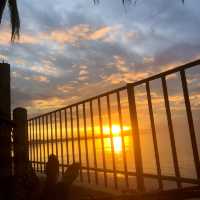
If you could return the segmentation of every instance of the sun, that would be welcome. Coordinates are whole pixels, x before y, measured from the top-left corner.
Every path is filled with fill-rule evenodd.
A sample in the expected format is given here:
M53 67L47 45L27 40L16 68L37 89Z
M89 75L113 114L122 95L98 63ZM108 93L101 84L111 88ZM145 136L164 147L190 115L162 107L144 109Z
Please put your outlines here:
M103 134L106 136L112 134L113 144L114 152L117 153L121 153L122 151L122 136L123 132L126 132L130 130L130 127L128 126L124 126L122 127L118 124L113 124L110 129L110 126L106 124L106 125L103 126ZM109 140L105 139L105 144L108 148L110 152L111 150L111 144ZM99 132L97 133L100 133L100 127L95 127L95 130ZM127 142L128 141L125 141L125 145Z
M119 136L115 137L114 136L113 141L114 149L115 153L120 153L122 150L122 138Z
M121 131L121 129L119 125L112 125L112 134L115 135L119 135Z

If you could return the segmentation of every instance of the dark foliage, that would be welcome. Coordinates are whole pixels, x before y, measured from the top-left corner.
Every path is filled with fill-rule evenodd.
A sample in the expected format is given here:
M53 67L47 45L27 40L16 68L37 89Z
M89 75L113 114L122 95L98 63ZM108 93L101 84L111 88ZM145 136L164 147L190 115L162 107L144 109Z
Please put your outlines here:
M17 36L17 38L19 37L20 25L20 20L18 11L17 2L16 0L0 0L0 25L1 23L1 22L4 10L7 3L8 3L10 14L11 30L12 28L11 37L11 41L14 41Z

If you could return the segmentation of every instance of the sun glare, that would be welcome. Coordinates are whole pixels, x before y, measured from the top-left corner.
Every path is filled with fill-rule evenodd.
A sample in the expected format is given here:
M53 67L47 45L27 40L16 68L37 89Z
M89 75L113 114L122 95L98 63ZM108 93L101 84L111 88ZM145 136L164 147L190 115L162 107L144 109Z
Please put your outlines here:
M113 136L117 136L120 135L121 131L121 129L120 125L112 125L111 131L109 126L103 126L103 133L106 134L110 134L110 132L111 132ZM123 131L127 131L131 129L127 126L123 126Z
M109 126L103 126L103 134L105 135L109 135L110 133L110 131L113 137L113 144L115 153L120 153L122 150L122 144L121 129L120 125L114 124L116 125L112 125L112 127L111 131ZM131 128L127 126L123 126L123 131L129 131L130 129ZM109 141L108 143L105 141L107 144L105 145L109 146L109 147L111 151L111 145Z
M115 153L120 153L122 150L122 139L119 135L119 137L115 137L113 138L114 148Z

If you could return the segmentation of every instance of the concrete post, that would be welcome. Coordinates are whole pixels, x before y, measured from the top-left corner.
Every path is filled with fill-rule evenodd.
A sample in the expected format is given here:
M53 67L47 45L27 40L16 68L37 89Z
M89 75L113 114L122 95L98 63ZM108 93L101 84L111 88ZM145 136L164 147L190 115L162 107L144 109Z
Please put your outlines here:
M28 162L28 131L27 114L27 110L23 108L16 108L13 112L13 120L16 126L16 127L14 130L14 139L13 137L14 143L14 167L15 175L22 175Z
M10 127L5 123L1 122L0 125L0 178L3 177L10 176L11 174L11 136ZM5 119L10 120L11 118L10 104L11 100L10 95L10 65L6 63L0 63L0 116L1 116Z

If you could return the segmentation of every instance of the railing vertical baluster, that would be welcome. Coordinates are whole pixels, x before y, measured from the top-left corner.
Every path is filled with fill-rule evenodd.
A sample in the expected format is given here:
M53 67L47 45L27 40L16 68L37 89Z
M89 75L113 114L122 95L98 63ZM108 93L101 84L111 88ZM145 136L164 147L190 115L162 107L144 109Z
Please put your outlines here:
M72 152L73 164L75 161L74 147L74 137L73 128L74 130L73 125L73 116L72 107L70 107L70 114L71 128L71 136L72 148Z
M130 114L131 126L133 141L134 146L135 162L136 171L137 187L138 191L142 191L141 192L145 190L144 183L143 168L142 157L140 139L139 134L138 121L137 116L136 103L135 98L134 89L131 84L128 84L127 86L128 92L128 96L129 110Z
M200 163L198 149L196 138L194 125L192 113L190 102L188 89L186 75L184 70L181 70L180 72L182 84L184 99L186 108L188 124L189 126L190 136L192 145L192 149L193 153L195 166L197 175L197 177L200 181Z
M56 149L56 154L59 159L58 150L58 142L57 129L57 112L54 112L54 116L55 130L55 135Z
M65 123L65 129L66 143L66 149L67 157L66 155L67 161L67 165L69 165L69 153L68 140L68 131L67 118L67 110L66 108L64 113Z
M48 126L49 122L48 119L48 115L44 116L46 117L46 133L47 147L47 159L48 161L49 153L49 135L48 137L49 131L49 124Z
M31 163L33 159L32 154L32 121L28 121L29 125L28 128L29 126L29 161L31 161Z
M162 190L163 188L161 173L161 169L159 155L157 140L155 125L153 112L152 101L150 87L149 82L146 82L146 88L148 104L150 118L152 134L153 138L154 149L155 153L155 157L157 170L158 178L159 189Z
M60 114L62 114L60 110L59 112L59 116L60 130L60 138L59 139L61 143L61 157L62 171L62 176L64 173L64 165L63 150L63 141L62 126L62 115Z
M111 113L110 102L110 98L108 94L107 96L107 104L108 114L109 128L109 132L111 143L112 160L113 161L112 163L113 167L114 183L115 189L119 188L118 187L118 183L116 169L115 155L114 144L113 138L112 125Z
M37 139L36 132L37 132L35 119L33 119L34 125L34 139L35 143L34 141L35 147L35 169L37 172Z
M38 138L38 127L37 118L35 119L36 131L36 150L37 154L35 155L37 155L36 159L37 163L37 170L39 173L39 162L38 164L39 160L39 151Z
M76 105L76 114L77 124L77 128L78 142L78 148L79 158L79 162L81 166L80 171L80 181L82 182L83 181L82 166L82 161L81 152L81 148L80 133L80 129L79 116L79 112L78 105Z
M41 116L40 118L39 116L38 121L39 125L38 123L39 129L39 139L40 143L38 144L40 144L39 149L40 147L40 163L42 163L42 143L41 130ZM40 170L42 173L42 164L40 164Z
M86 116L85 107L85 103L83 103L83 113L84 127L84 132L85 142L86 156L87 174L89 184L91 182L90 178L89 163L88 147L88 144L87 131Z
M35 131L34 124L34 120L33 119L31 120L32 124L32 131L33 145L32 144L33 150L33 167L35 171L36 165L35 167L36 155L35 151L36 153L35 145L35 141L36 143L35 138Z
M109 186L108 185L107 179L106 166L105 155L104 140L103 128L102 119L101 106L100 97L98 97L98 112L99 116L100 130L101 141L102 151L103 164L104 180L105 187Z
M97 165L96 150L95 139L94 126L94 122L93 109L93 105L91 100L90 102L90 115L91 121L92 135L93 146L94 160L95 177L95 181L97 185L98 183L98 178L97 169Z
M43 158L44 168L43 172L45 172L45 168L46 158L45 160L46 156L46 151L45 147L46 145L45 134L44 121L44 116L42 116L42 126L43 140Z
M50 139L51 143L51 152L53 155L54 151L54 147L53 142L54 144L53 131L53 126L52 122L53 124L52 119L52 113L50 113L50 128L51 132L50 130L51 134L51 141Z
M175 140L174 135L173 125L172 123L171 112L170 108L168 92L167 88L166 77L162 77L161 80L162 78L163 95L164 93L165 106L167 117L168 126L169 130L171 146L172 150L173 161L175 172L175 173L177 180L177 185L180 189L181 187L181 183L179 179L180 179L180 174L178 160L177 156Z
M120 98L120 94L121 93L117 92L117 100L118 110L119 120L120 130L120 134L122 141L122 146L123 160L124 168L125 176L125 180L127 188L129 188L128 172L127 163L126 154L124 133L123 129L122 114L121 105Z

